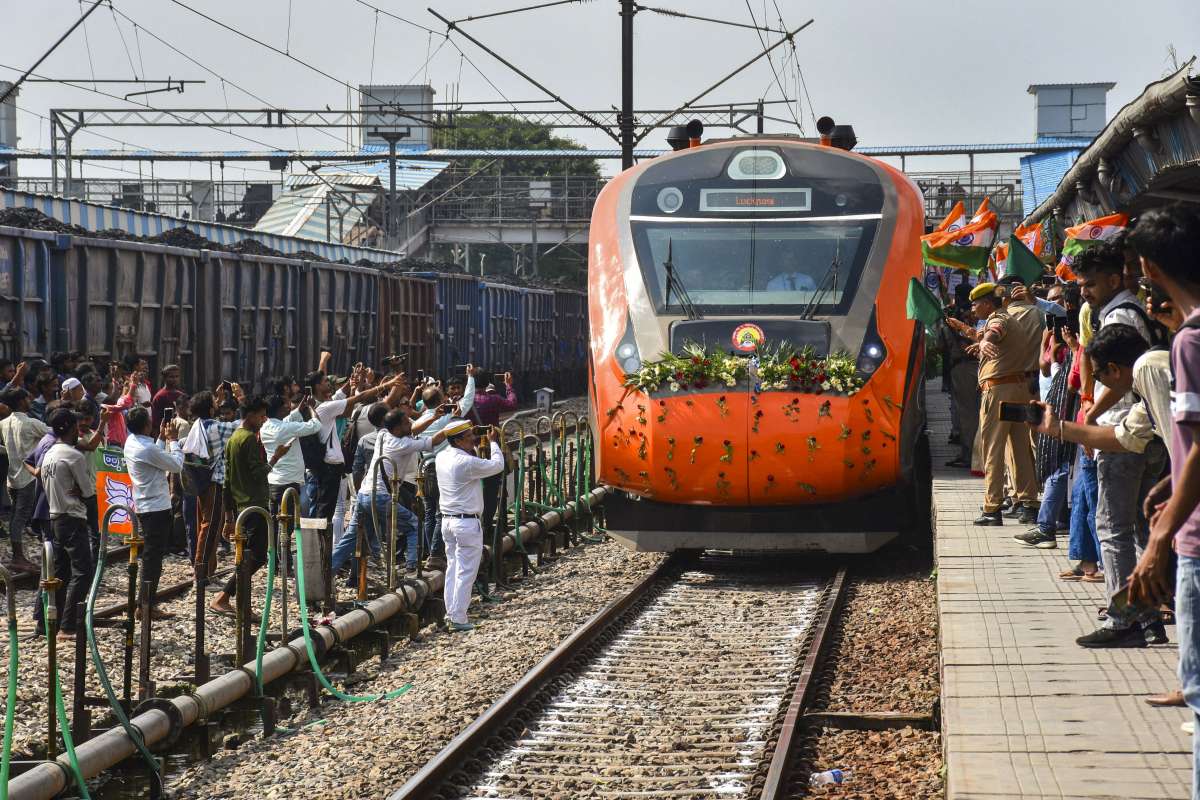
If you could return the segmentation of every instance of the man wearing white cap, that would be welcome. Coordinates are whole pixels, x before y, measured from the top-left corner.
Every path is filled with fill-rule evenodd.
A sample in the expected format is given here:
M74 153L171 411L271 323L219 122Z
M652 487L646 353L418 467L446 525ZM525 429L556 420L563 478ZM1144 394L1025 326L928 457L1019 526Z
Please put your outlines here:
M444 596L448 626L451 631L469 631L475 627L466 620L471 591L481 561L483 542L481 517L484 507L482 479L503 472L504 462L496 428L489 430L490 459L481 459L474 454L478 442L470 421L460 420L449 424L443 430L449 445L435 457L437 479L440 492L441 530L446 550L447 565L444 584Z
M65 401L69 402L74 406L79 407L84 398L85 394L84 386L80 380L71 376L64 381L61 386L62 396Z

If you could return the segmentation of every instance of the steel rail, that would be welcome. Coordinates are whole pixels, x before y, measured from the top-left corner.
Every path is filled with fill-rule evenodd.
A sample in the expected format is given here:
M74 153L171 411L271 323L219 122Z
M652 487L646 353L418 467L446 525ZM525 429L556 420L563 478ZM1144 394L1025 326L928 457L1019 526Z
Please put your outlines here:
M832 624L837 618L844 600L847 569L840 566L827 591L823 609L820 615L790 702L783 718L783 723L759 800L781 800L788 795L791 785L788 771L791 759L800 741L800 726L806 711L813 699L817 686L817 681L831 640Z
M606 630L609 626L649 592L652 587L673 569L677 559L667 557L655 570L644 577L620 597L595 614L528 672L497 701L448 744L415 775L400 788L388 796L388 800L415 800L432 796L446 778L461 767L467 757L510 720L513 714L524 706Z

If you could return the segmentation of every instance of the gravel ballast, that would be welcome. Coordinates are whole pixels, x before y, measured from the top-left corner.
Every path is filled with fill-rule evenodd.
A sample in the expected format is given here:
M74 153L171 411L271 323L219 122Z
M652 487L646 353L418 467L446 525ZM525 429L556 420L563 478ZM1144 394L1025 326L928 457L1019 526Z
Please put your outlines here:
M935 583L928 554L892 547L878 554L857 559L850 567L850 585L828 654L814 711L866 714L895 712L926 717L931 724L937 721L940 684ZM937 731L906 727L877 730L851 730L806 723L802 735L803 740L792 769L792 797L825 796L869 800L899 798L919 800L943 797L941 736ZM832 769L850 770L851 777L845 785L808 788L809 774Z
M320 719L325 723L280 740L252 740L235 751L219 752L213 760L190 767L169 786L175 798L234 798L251 797L360 798L387 797L588 617L622 593L663 559L658 554L634 554L611 542L568 550L539 574L526 579L500 604L470 611L483 624L470 634L446 634L426 627L423 641L400 646L376 679L355 684L352 691L361 694L390 690L411 680L414 689L387 703L347 704L327 701L314 713L304 707L282 725L296 728Z

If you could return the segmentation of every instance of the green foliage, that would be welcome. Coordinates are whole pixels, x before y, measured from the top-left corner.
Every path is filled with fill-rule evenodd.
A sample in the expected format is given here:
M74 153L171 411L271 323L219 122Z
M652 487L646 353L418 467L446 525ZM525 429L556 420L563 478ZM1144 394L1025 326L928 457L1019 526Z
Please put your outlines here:
M857 375L853 358L845 353L835 353L823 358L816 356L810 348L799 350L785 342L774 346L761 345L757 358L732 355L718 348L705 349L699 344L687 342L682 355L664 353L656 360L645 362L637 372L626 375L625 386L649 393L661 391L664 386L672 392L706 388L710 385L736 386L740 381L747 380L758 385L761 390L785 390L850 395L862 387L862 381Z
M570 138L553 134L550 128L517 117L501 114L473 113L448 116L445 120L449 127L433 130L433 147L452 149L524 149L529 150L584 149L583 145ZM595 160L555 158L537 159L502 159L498 166L504 173L526 175L534 177L565 175L599 177L599 168ZM458 163L471 171L481 168L488 161L481 159Z

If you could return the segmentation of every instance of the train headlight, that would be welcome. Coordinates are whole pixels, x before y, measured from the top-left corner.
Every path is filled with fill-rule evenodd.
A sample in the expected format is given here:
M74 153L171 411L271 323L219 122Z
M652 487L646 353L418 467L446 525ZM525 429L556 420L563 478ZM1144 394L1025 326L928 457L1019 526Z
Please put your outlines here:
M860 351L856 363L856 368L860 378L865 380L875 373L887 356L886 348L878 334L874 309L871 315Z
M681 190L675 187L666 187L659 192L657 196L657 204L660 210L665 213L670 214L677 212L683 205L684 199Z
M727 172L730 178L734 180L778 180L786 175L786 167L782 157L777 153L771 150L761 149L746 149L737 154L730 163Z
M615 355L619 365L626 374L636 373L641 367L640 354L638 350L634 336L634 331L631 319L627 318L625 331L615 351Z

